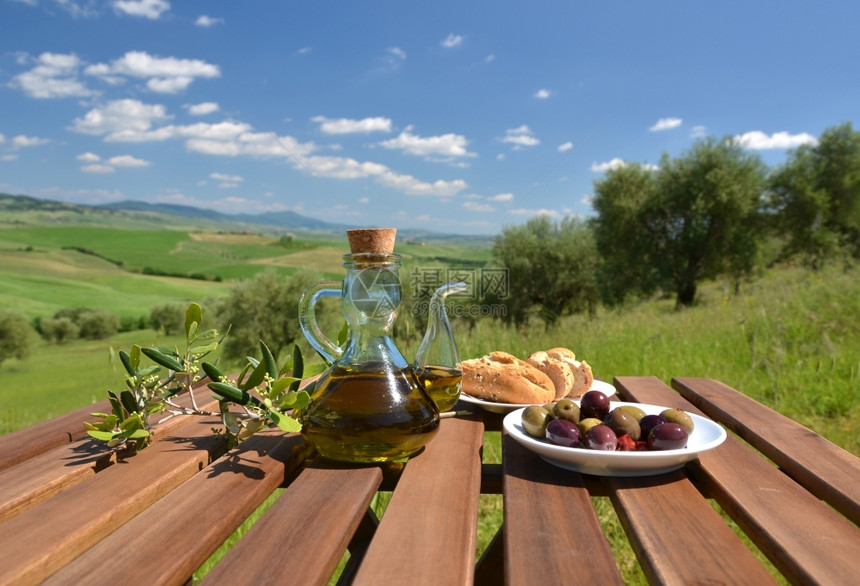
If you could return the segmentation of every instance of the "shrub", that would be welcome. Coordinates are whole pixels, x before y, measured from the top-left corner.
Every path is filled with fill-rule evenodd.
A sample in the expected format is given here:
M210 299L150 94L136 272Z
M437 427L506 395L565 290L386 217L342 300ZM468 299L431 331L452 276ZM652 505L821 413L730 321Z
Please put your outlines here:
M17 312L4 311L0 313L0 364L8 358L17 358L22 360L27 357L35 341L36 335L30 324L29 320L22 314Z
M90 339L103 339L114 335L119 331L120 321L117 315L108 312L103 310L93 310L81 314L78 319L77 324L80 329L79 337Z
M62 318L46 319L40 320L40 328L42 335L47 341L62 344L71 339L78 337L80 334L80 327L67 317L60 317Z

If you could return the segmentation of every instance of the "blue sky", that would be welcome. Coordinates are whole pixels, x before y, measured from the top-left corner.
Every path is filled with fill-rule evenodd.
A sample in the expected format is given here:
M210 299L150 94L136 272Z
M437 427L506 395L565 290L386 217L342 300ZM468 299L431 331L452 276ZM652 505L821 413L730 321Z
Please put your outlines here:
M855 118L860 104L860 43L857 39L859 2L733 1L529 1L338 2L328 1L0 0L0 191L93 205L126 199L192 205L230 213L290 210L333 222L491 235L538 214L591 216L594 184L612 164L658 165L662 153L678 156L700 136L735 137L770 165L782 163L790 149L815 140L826 128Z

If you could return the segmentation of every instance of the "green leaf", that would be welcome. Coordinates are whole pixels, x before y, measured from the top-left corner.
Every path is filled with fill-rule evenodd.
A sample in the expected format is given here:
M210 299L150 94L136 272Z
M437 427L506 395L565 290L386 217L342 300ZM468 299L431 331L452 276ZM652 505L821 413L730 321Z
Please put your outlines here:
M120 395L120 400L122 404L126 411L130 414L137 412L138 409L137 402L133 394L127 390L123 390Z
M149 347L141 349L142 353L155 362L160 365L176 372L184 372L184 367L174 358L166 354L157 348Z
M290 417L275 411L269 411L269 415L277 426L283 431L289 433L299 432L302 428L301 424L296 420Z
M218 341L214 341L208 344L199 346L195 346L191 349L194 356L199 357L203 356L217 349L218 345Z
M248 378L240 387L244 390L254 388L260 384L264 379L266 372L266 367L264 363L259 362Z
M224 377L224 373L213 364L208 362L202 362L201 366L206 375L214 382L220 382Z
M112 408L114 414L118 419L120 421L124 420L125 414L123 410L122 405L119 399L115 393L108 391L109 398Z
M293 354L293 360L294 364L292 373L292 377L300 379L303 377L304 365L302 354L298 345L294 345ZM290 390L293 391L297 390L300 384L300 380L290 384Z
M96 431L92 430L88 430L87 432L89 436L90 436L101 441L109 442L114 439L115 435L113 432Z
M131 348L129 355L130 363L132 367L136 372L139 367L140 361L141 347L135 343Z
M121 362L129 376L135 376L136 372L131 363L131 359L129 353L121 349L118 354Z
M322 373L328 369L330 366L323 362L318 362L305 367L303 374L303 378L308 378Z
M278 371L275 359L267 345L261 340L260 345L262 357L262 362L265 366L266 372L271 378L276 378Z
M126 435L127 438L132 439L137 439L149 437L150 435L149 431L142 429L137 429L131 433Z
M347 339L349 334L349 329L348 322L345 320L338 334L337 339L337 346L343 346Z
M185 326L186 338L190 339L192 335L191 333L192 329L196 332L199 326L202 322L203 315L202 314L202 309L200 305L196 303L191 303L186 310Z
M228 400L242 405L246 405L254 399L245 391L227 383L219 382L211 382L206 385L212 390L222 397Z
M276 395L284 390L298 380L299 381L302 379L297 379L293 377L282 377L273 382L272 387L272 392Z

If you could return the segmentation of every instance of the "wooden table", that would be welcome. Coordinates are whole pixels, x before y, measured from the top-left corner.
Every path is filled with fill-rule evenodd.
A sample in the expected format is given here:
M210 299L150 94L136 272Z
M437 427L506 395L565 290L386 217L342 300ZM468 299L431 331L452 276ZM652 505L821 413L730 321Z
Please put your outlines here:
M81 423L97 405L0 438L0 584L51 583L183 584L260 504L280 488L279 496L204 579L209 584L327 584L349 551L339 582L357 584L622 584L622 577L593 505L593 497L608 497L649 582L661 584L765 584L784 579L797 584L854 584L860 565L860 459L717 381L693 378L673 379L671 388L654 377L619 377L614 381L621 399L678 407L709 416L731 430L727 442L676 472L644 478L599 478L554 468L504 436L502 464L481 463L485 430L499 430L499 417L481 412L443 420L438 434L423 453L401 466L343 466L314 459L300 437L265 431L225 454L210 429L218 422L179 417L162 426L153 445L120 463L83 435ZM475 559L480 494L503 494L504 525L481 558ZM368 506L378 491L394 491L380 520ZM746 538L778 569L774 576L745 543Z

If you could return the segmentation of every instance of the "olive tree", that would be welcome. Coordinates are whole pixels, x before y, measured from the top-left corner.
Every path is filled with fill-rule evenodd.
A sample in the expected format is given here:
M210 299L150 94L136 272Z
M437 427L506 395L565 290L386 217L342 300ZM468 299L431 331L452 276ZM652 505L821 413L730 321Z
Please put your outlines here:
M153 328L161 331L166 335L170 335L183 329L185 321L186 308L180 304L166 304L152 308L150 315L150 322Z
M557 223L544 216L537 216L523 225L507 227L494 241L493 252L496 261L507 270L508 287L506 320L517 325L526 325L531 314L537 312L549 328L566 312L586 311L593 312L599 299L596 281L597 255L591 230L579 219L568 217Z
M27 318L22 313L7 311L0 311L0 364L10 358L17 358L22 360L28 357L36 338L36 334Z
M686 152L673 159L664 153L657 171L629 165L609 172L604 179L595 182L594 207L598 214L594 223L597 246L609 271L620 271L607 281L612 290L608 292L608 300L617 300L632 292L649 293L659 289L674 292L677 306L692 306L700 280L727 274L738 276L751 269L756 257L760 219L761 198L766 178L766 168L759 157L746 151L734 139L700 139Z
M805 144L790 153L787 161L770 178L770 203L780 231L787 238L786 250L788 254L800 253L808 258L813 267L818 267L841 249L855 257L860 257L860 131L854 131L850 122L825 130L816 144Z

